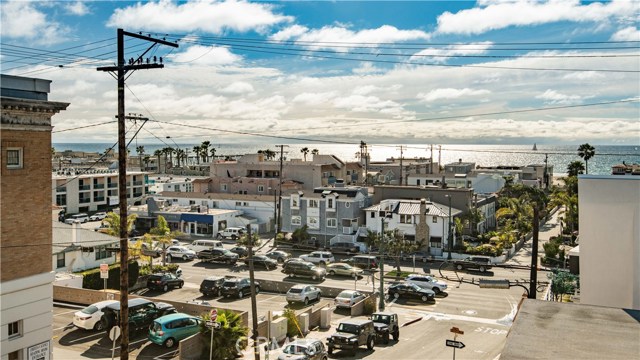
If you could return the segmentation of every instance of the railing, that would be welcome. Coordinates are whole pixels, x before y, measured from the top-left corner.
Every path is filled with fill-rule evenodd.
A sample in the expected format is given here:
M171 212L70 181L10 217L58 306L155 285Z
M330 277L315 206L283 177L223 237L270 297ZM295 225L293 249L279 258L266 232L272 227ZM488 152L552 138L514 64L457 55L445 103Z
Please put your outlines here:
M134 181L133 184L133 186L141 186L143 185L143 181Z
M104 184L100 183L94 184L94 189L102 189L104 188Z
M66 187L56 187L56 192L66 192Z
M79 198L79 203L90 203L91 201L91 199L89 198L81 198L80 200Z
M108 183L108 188L116 188L118 187L118 183Z
M79 185L79 190L90 190L91 188L91 186L89 185L81 185L80 187Z
M105 197L94 197L94 202L98 202L106 200L105 199Z

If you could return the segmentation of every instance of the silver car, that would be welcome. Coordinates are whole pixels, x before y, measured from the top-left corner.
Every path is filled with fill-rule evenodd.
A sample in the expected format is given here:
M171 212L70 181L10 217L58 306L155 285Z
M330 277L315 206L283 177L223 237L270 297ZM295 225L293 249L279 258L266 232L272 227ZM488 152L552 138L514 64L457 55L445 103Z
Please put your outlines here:
M286 299L289 304L296 302L301 302L308 306L310 301L319 301L321 297L321 290L315 286L300 284L294 286L290 288L286 294Z
M365 299L365 295L359 291L351 290L344 290L335 298L334 303L337 308L351 308L355 304Z
M361 277L363 273L363 270L350 265L345 263L335 263L331 264L328 264L326 269L328 274L332 276L338 275L343 276L349 276L355 278Z
M327 360L327 352L325 346L320 339L299 339L285 345L282 350L282 354L278 356L277 360Z
M197 254L193 251L183 246L171 246L166 249L167 257L169 260L176 259L181 259L186 261L189 260L193 260Z
M448 286L447 284L432 277L433 276L425 275L413 274L415 275L410 275L405 279L407 283L412 283L424 288L432 290L436 295L446 290Z

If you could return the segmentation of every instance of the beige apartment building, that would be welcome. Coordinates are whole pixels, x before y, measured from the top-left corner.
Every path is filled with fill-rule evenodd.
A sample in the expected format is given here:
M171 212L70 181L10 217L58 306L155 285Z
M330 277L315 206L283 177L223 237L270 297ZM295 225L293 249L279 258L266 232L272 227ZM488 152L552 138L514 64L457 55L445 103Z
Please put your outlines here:
M0 224L1 230L0 245L1 249L0 298L1 316L0 355L2 360L39 359L48 360L52 358L52 282L54 278L51 260L52 248L51 205L51 117L68 107L68 103L47 101L51 81L40 79L1 75L1 101L0 144L1 150L0 173Z

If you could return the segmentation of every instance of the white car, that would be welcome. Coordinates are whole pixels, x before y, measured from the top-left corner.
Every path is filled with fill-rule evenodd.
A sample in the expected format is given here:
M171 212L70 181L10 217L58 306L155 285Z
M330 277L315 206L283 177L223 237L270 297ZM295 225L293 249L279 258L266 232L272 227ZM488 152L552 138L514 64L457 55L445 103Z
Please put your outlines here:
M242 236L245 232L246 231L242 228L238 227L229 227L228 229L222 230L218 232L217 237L219 239L231 239L236 240Z
M298 284L290 288L286 294L286 299L289 304L296 302L302 302L306 305L311 301L319 301L321 297L321 290L314 286L310 285Z
M85 223L90 220L89 219L88 215L85 213L81 213L73 215L65 220L66 225L67 224L78 224Z
M351 290L344 290L335 298L334 303L337 308L350 308L356 303L365 299L365 295L359 291Z
M310 253L300 256L301 259L318 265L324 265L335 262L335 259L332 253L327 251L314 251Z
M445 282L436 279L429 275L425 275L413 274L415 275L410 275L406 278L406 282L415 284L423 288L429 289L433 291L436 295L446 290L448 286Z
M89 221L99 221L105 219L107 215L106 212L99 212L94 214L89 217Z
M186 261L195 259L196 253L192 250L191 250L184 246L171 246L166 249L167 259L171 261L173 259L181 259Z
M100 321L103 314L103 309L109 305L119 303L115 300L105 300L88 306L81 310L75 313L73 319L73 324L77 327L82 329L91 330L95 330L100 331L104 330L104 323Z

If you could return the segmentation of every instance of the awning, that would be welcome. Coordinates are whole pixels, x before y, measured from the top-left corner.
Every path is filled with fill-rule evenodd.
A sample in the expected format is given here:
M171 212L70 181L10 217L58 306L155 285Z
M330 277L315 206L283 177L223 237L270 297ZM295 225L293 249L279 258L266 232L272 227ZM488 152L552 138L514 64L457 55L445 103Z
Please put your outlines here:
M211 215L198 214L182 213L180 219L181 221L190 222L195 222L202 223L213 224L213 216Z

